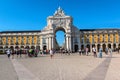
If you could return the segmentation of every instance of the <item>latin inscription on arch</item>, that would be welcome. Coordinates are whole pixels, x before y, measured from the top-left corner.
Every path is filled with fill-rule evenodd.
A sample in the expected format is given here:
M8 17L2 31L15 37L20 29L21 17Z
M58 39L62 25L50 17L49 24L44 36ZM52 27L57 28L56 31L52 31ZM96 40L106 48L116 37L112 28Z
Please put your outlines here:
M56 26L65 27L66 25L66 21L67 20L63 19L58 18L58 19L53 20L53 25Z

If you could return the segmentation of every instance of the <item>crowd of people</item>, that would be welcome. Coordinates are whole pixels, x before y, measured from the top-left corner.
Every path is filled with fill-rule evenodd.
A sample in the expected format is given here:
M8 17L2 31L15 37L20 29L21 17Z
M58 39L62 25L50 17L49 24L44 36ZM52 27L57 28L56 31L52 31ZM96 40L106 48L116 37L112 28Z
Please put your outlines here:
M102 58L103 56L103 52L106 52L105 53L107 56L109 53L112 58L112 53L113 51L116 52L118 51L118 54L120 49L113 50L112 48L107 48L106 46L105 51L103 51L102 47L101 46L98 50L98 53L97 51L95 47L96 46L93 46L92 51L94 57L97 57ZM80 55L84 55L88 56L89 54L90 53L88 48L87 47L84 49L79 49L79 53Z
M9 59L11 55L13 60L14 58L14 56L17 55L17 59L19 56L21 59L22 55L23 54L24 54L26 58L27 56L30 57L37 57L39 50L37 49L12 49L10 48L6 50L6 52L8 56Z
M46 50L32 49L14 49L8 48L10 49L6 49L6 51L5 51L8 56L9 59L11 55L12 58L13 60L16 54L17 58L20 57L21 59L22 55L25 55L25 57L37 57L39 53L40 54L42 55L45 54L50 54L50 55L52 59L54 52L55 54L55 50L51 49L52 50Z
M53 57L55 52L56 54L57 52L62 54L60 55L64 54L69 55L74 52L69 50L64 49L57 51L53 49L49 50L45 50L33 49L14 49L16 50L12 49L10 49L10 48L6 50L6 52L8 56L9 59L12 54L12 59L14 59L14 56L17 55L17 59L19 56L21 59L23 53L25 56L26 57L37 57L39 53L40 54L42 55L45 54L50 54L51 60ZM103 54L103 50L101 46L99 49L97 53L97 51L95 47L96 46L93 46L92 51L94 57L97 57L102 58ZM80 48L78 52L80 56L81 55L84 55L89 56L91 54L89 48L85 47L87 48L82 49ZM112 58L112 51L114 51L110 48L106 48L105 50L105 54L108 55L108 52ZM118 52L119 54L119 49Z

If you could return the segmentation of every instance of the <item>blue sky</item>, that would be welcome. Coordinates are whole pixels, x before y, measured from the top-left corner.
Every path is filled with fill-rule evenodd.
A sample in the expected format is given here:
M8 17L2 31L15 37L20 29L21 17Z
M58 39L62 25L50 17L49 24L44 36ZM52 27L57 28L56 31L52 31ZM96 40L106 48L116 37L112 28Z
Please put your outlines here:
M62 7L66 14L72 16L74 19L74 25L78 27L80 29L88 29L105 28L120 28L120 0L0 0L0 31L17 30L43 30L47 23L46 22L47 17L54 14L55 10L57 9L59 5Z
M71 15L74 19L74 25L76 26L80 29L103 28L119 28L120 26L120 0L0 0L0 31L13 30L42 30L46 24L46 19L49 15L53 15L55 10L57 9L59 5L61 6L67 15Z

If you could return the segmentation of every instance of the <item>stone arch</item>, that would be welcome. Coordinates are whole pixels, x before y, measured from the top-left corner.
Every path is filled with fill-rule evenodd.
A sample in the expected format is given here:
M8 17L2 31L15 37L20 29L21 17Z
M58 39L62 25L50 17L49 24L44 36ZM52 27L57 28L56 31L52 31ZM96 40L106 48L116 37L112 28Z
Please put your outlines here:
M54 30L54 34L56 34L56 32L61 30L62 31L65 33L66 33L66 29L63 27L56 27Z
M19 46L15 46L15 49L19 49Z
M116 44L114 42L113 47L114 52L116 49Z
M106 45L107 44L103 44L102 47L102 48L105 53Z
M82 44L81 46L81 50L83 50L84 49L84 45Z
M92 48L95 47L96 47L95 44L92 44Z
M99 44L98 44L97 47L98 53L101 45Z
M3 48L4 47L0 46L0 52L3 52Z
M14 50L14 47L12 46L10 46L10 49Z
M35 46L31 46L31 49L35 49Z
M24 46L21 46L21 48L24 48Z
M78 50L78 45L76 43L74 46L75 49L74 49L76 53Z
M59 28L59 26L54 29L54 34L55 38L52 39L54 39L53 43L54 41L54 46L56 47L53 47L57 50L60 50L61 47L63 48L66 49L66 38L65 40L66 36L66 29L64 27L60 26ZM60 31L64 32L64 41L65 41L63 45L62 46L59 45L58 42L57 38L55 37L57 37L56 34L59 30Z
M43 47L43 50L46 50L47 48L47 46L45 44Z
M111 44L108 44L108 48L111 48Z
M36 46L36 49L40 49L40 46Z
M8 46L3 47L6 48L8 48Z
M118 44L118 48L120 49L120 44Z
M0 46L0 49L3 49L3 46Z
M25 49L29 49L31 47L27 46L26 45Z
M59 44L56 44L55 39L56 36L55 35L58 30L60 30L64 32L66 37L65 38L65 43L62 47L62 48L66 47L64 48L68 50L74 51L74 45L78 45L78 49L80 45L80 40L78 36L79 36L79 29L75 26L73 24L73 20L71 16L65 15L63 10L59 8L57 9L59 10L56 10L54 15L53 16L49 16L47 19L48 24L42 32L45 33L49 33L45 35L47 38L46 40L50 40L45 44L43 44L42 43L41 48L43 48L43 45L46 45L48 49L54 48L52 49L58 49L59 46L56 46ZM77 41L77 43L74 42L75 38Z
M86 47L88 48L88 52L90 52L91 48L90 50L90 44L87 44Z

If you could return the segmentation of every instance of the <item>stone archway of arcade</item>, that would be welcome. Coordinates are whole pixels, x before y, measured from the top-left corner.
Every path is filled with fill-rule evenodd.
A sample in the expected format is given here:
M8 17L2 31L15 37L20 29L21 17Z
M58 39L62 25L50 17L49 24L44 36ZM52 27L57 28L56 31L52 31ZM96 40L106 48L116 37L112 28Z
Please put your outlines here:
M0 52L3 52L3 46L0 46Z
M21 45L23 46L18 45L14 46L16 45L10 45L12 46L7 45L9 46L0 46L0 52L5 52L5 50L9 49L9 48L14 50L19 49L25 50L30 49L39 49L40 51L40 46L27 46Z
M112 48L114 52L115 51L118 49L120 49L120 44L116 43L106 43L108 44L102 43L98 43L100 44L88 44L84 45L86 44L81 44L81 50L83 50L84 48L84 51L87 46L89 52L92 52L92 48L95 47L97 52L99 52L100 47L102 47L103 52L105 52L106 47L107 49Z
M120 49L120 44L116 43L105 43L107 44L103 43L101 44L97 44L97 52L99 52L100 45L102 48L103 52L105 52L106 48L109 49L110 47L113 51L117 51L115 50Z

